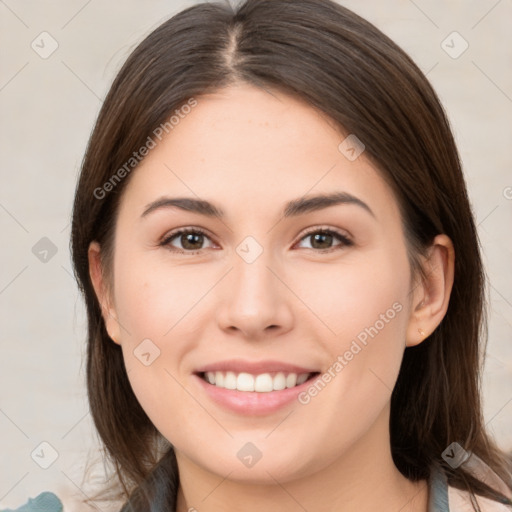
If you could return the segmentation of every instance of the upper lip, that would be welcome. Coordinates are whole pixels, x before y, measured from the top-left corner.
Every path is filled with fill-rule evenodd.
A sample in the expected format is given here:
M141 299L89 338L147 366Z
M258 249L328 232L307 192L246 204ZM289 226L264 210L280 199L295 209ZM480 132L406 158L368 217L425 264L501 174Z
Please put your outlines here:
M195 373L200 373L220 371L225 372L230 371L236 373L247 373L255 375L272 372L295 373L299 374L310 373L316 373L318 370L274 360L254 361L247 361L240 359L231 359L212 363L199 367Z

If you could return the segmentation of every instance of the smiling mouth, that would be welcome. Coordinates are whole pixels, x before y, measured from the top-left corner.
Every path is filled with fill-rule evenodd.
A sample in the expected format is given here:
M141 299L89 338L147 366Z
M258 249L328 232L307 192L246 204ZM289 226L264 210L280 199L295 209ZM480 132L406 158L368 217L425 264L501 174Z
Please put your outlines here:
M219 388L246 392L265 393L282 390L299 386L319 375L319 372L300 373L286 372L273 372L254 375L249 373L243 372L238 373L230 371L199 372L197 375L209 384Z

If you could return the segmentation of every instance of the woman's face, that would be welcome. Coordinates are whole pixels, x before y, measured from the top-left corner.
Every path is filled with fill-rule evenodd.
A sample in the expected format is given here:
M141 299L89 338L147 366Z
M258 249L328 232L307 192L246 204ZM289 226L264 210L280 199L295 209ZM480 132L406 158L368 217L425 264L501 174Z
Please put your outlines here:
M412 304L410 269L398 206L392 192L351 136L348 140L322 114L291 96L242 85L196 99L197 103L152 150L134 172L123 194L116 224L112 308L106 324L112 337L121 344L128 375L138 400L157 429L174 445L179 459L209 472L248 482L286 481L321 470L342 457L380 450L388 441L389 402L411 328ZM338 202L312 198L337 195ZM170 204L179 197L182 207Z

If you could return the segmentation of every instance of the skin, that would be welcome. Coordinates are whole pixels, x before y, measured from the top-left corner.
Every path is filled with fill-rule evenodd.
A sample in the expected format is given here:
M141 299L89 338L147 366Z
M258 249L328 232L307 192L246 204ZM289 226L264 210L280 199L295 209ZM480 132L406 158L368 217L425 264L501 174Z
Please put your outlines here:
M428 256L421 259L428 273L424 282L411 281L406 243L396 198L375 167L363 155L351 162L337 148L346 136L325 116L297 98L241 84L198 98L198 105L154 148L134 172L123 194L116 226L113 272L107 282L99 258L101 247L94 241L89 248L90 272L110 337L122 347L128 375L139 402L158 429L175 446L181 479L178 506L180 512L194 508L201 512L242 510L311 511L427 511L428 490L425 482L411 482L401 475L392 461L389 440L390 399L405 348L420 343L432 333L445 315L453 281L454 249L448 236L437 235ZM200 365L234 357L252 361L274 359L326 371L360 334L398 301L402 310L306 405L296 402L270 415L242 415L225 410L209 399L191 373ZM356 204L340 204L296 217L282 218L283 205L294 198L335 191L346 191L368 204L375 216ZM226 212L222 220L174 208L162 208L140 217L148 204L164 196L208 199ZM199 227L208 232L197 254L182 254L184 238L176 237L168 247L159 246L159 240L176 228ZM306 229L331 228L349 236L354 245L344 245L336 238L318 245ZM133 351L147 337L160 349L160 356L147 367L134 356ZM254 238L264 251L253 263L247 263L235 250L248 235ZM251 469L243 466L236 454L247 442L255 444L263 455Z

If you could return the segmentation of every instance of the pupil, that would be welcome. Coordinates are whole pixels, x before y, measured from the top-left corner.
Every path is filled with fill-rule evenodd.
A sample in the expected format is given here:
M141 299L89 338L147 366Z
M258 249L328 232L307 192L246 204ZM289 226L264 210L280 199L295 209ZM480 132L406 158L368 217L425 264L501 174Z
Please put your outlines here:
M319 241L321 245L323 240L323 242L325 242L327 238L327 242L332 241L332 235L328 234L325 234L319 233L315 235L314 236L314 242ZM319 247L322 248L326 248L324 247ZM328 246L330 245L328 244L327 244Z
M195 249L197 249L197 241L201 242L202 240L203 234L198 234L188 233L184 235L183 235L185 242L184 244L182 238L182 244L184 248ZM196 245L194 245L194 242L196 242ZM199 242L199 246L201 245ZM186 246L188 245L189 247Z

